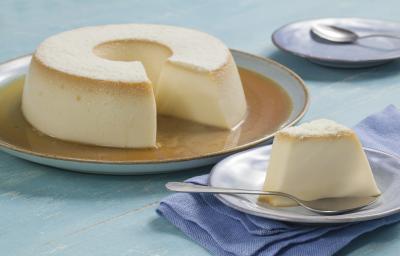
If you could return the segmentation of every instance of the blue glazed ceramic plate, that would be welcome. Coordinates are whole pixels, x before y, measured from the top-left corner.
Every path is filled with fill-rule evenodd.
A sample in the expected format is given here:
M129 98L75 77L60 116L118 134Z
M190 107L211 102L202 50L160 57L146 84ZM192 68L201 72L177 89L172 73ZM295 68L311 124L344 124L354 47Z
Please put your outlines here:
M363 221L379 218L400 212L400 199L398 195L400 191L400 158L377 150L364 148L371 166L377 184L382 193L377 202L369 206L357 211L338 215L321 215L308 211L300 206L296 207L273 207L266 205L261 206L257 204L257 196L251 195L232 196L228 195L216 195L217 198L230 207L249 214L267 218L291 222L308 223L341 223ZM236 188L262 190L270 155L271 145L253 149L230 156L219 163L214 167L210 175L209 182L212 186L228 188Z
M169 172L212 164L233 153L264 143L271 139L277 130L295 124L306 112L309 100L308 93L303 81L295 74L285 67L273 61L243 52L232 50L234 58L239 67L248 70L241 73L248 105L248 115L241 125L232 131L221 130L162 116L158 117L157 142L161 145L156 149L120 149L85 145L63 141L38 133L24 119L20 109L21 96L23 85L23 78L30 63L30 56L23 57L4 63L0 65L0 149L7 153L33 162L69 170L91 173L108 174L143 174ZM243 76L247 71L260 74L252 77L262 78L267 77L272 80L271 85L253 83L254 80L243 80ZM291 103L291 107L284 111L277 107L286 99Z
M272 36L272 41L278 48L298 56L306 58L311 61L321 65L344 68L358 68L375 66L386 63L392 60L400 58L400 39L384 37L374 37L361 39L352 44L335 43L331 43L316 36L311 32L312 24L316 23L331 24L352 30L361 36L366 34L375 33L387 33L400 35L400 23L377 20L350 18L329 18L296 22L284 26L275 31Z

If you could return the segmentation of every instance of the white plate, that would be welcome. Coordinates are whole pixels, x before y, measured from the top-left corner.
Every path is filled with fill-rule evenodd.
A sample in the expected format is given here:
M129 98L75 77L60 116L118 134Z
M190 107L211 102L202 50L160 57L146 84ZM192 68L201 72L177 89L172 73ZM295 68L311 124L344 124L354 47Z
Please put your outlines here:
M286 91L292 102L292 111L272 129L268 130L266 123L273 123L273 119L267 119L268 115L263 115L271 112L271 108L266 106L272 102L264 90L265 87L252 85L244 86L248 100L249 108L247 117L239 128L231 132L194 127L188 124L170 128L172 122L167 117L160 127L167 127L168 131L172 130L175 134L164 136L159 130L158 139L172 140L172 143L162 141L163 146L157 149L114 149L64 142L32 132L31 126L24 121L20 108L20 95L15 93L12 101L8 93L5 102L10 102L5 108L14 109L9 111L3 121L8 127L6 132L0 132L0 150L10 154L33 162L74 171L104 174L142 174L168 172L213 164L231 154L265 143L272 138L275 132L280 129L295 124L306 112L309 101L308 92L302 80L295 73L283 66L271 60L235 50L231 51L238 66L265 76L273 80ZM19 86L19 94L22 89L22 79L19 85L10 85L9 82L25 75L29 65L31 56L26 56L0 64L0 89L9 86ZM16 116L20 121L13 120ZM213 138L208 140L203 138ZM277 98L273 100L281 100Z
M383 152L372 149L364 148L371 166L376 181L382 193L378 201L372 205L355 212L332 216L320 215L310 212L299 206L295 207L282 207L282 208L257 205L257 196L245 195L239 197L226 195L216 195L217 198L230 207L249 214L267 218L291 222L306 223L342 223L362 221L374 219L400 212L400 169L400 158ZM231 156L218 163L213 169L210 175L209 180L210 185L219 187L230 188L236 188L262 190L270 154L271 146L265 146L239 153Z

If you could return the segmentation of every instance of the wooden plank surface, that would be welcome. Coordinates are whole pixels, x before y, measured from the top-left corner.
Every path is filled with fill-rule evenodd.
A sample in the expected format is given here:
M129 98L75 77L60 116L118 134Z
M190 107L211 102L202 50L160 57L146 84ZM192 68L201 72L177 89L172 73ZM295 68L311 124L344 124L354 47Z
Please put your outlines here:
M400 63L396 61L387 65L370 69L344 70L324 68L278 51L271 43L270 36L275 29L291 21L321 17L362 17L388 19L400 21L398 13L400 2L395 0L379 1L320 0L316 1L210 1L111 1L107 0L87 1L1 0L0 5L0 62L32 52L43 39L55 33L69 29L89 25L116 23L160 23L189 27L205 31L219 37L230 47L272 58L290 67L305 80L311 91L311 107L304 120L309 120L320 117L332 118L347 125L353 125L367 115L380 110L390 103L400 105ZM134 177L123 177L77 174L37 165L0 153L0 255L193 255L206 255L206 251L185 237L174 227L156 215L154 211L159 201L168 194L162 186L168 181L181 180L207 172L209 168L190 170L172 174ZM341 251L339 255L397 255L400 249L400 223L377 230L358 239Z

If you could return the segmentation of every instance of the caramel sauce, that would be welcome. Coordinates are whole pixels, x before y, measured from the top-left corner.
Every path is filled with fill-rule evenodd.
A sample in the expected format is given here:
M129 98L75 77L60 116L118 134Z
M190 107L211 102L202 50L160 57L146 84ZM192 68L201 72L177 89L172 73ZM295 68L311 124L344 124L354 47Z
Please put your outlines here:
M273 81L261 75L245 69L240 69L240 74L245 92L248 106L248 115L241 125L232 131L219 129L171 117L158 116L157 143L158 147L154 149L124 149L93 146L63 141L43 134L37 131L25 120L21 111L21 98L24 81L24 77L14 80L0 89L0 144L8 145L12 148L46 156L69 159L88 161L113 162L127 162L170 161L188 159L231 150L264 138L273 133L285 123L292 110L292 103L288 93Z

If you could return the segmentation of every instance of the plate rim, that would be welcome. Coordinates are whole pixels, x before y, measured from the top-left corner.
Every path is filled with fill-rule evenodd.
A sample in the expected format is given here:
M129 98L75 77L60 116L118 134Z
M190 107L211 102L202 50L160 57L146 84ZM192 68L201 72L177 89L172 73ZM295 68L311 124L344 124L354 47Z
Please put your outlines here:
M389 62L400 58L400 52L398 57L386 58L379 59L357 60L345 60L334 58L323 58L310 55L297 52L289 49L279 44L276 40L276 34L281 30L287 27L297 23L307 22L314 21L322 20L337 19L348 19L374 21L382 22L397 23L400 27L400 22L394 20L378 19L373 19L357 17L325 17L327 18L305 19L297 20L283 25L276 29L271 35L271 40L274 45L279 49L283 51L294 55L303 58L321 61L322 62L327 62L337 64L343 63L346 64L351 64L364 63L373 65L376 62Z
M355 217L350 217L338 218L332 219L330 215L317 215L325 218L321 219L321 218L311 220L302 218L302 216L294 217L281 216L278 212L276 213L266 213L264 214L253 211L250 210L232 203L224 198L222 195L217 194L213 195L220 201L227 206L234 209L244 213L263 218L295 223L316 224L331 224L350 223L366 221L371 220L378 219L395 214L400 212L400 204L395 208L382 212L370 215ZM215 165L210 172L207 182L207 184L211 185L211 180L213 175L217 171L219 165L223 165L225 161L227 161L232 158L236 157L237 154L242 154L254 150L260 149L261 147L257 148L254 148L235 154L229 156L224 159ZM400 156L370 147L366 147L362 146L363 150L368 151L376 152L397 159L400 163ZM266 147L272 147L272 145L267 145ZM341 216L339 215L331 215L334 216ZM312 216L304 216L307 217L314 217Z
M10 150L42 158L74 162L78 162L84 164L103 164L110 165L108 164L126 165L149 164L159 164L183 162L215 157L221 157L225 155L235 153L252 148L273 138L277 130L275 132L259 139L243 145L230 149L201 155L193 157L188 157L165 160L159 160L127 161L116 161L104 160L82 159L71 157L58 156L56 155L40 153L33 151L24 149L6 142L0 139L0 149L4 148ZM283 125L282 128L292 126L301 120L309 108L310 102L310 95L309 90L302 78L289 68L271 59L243 51L230 48L231 53L241 54L275 66L282 70L292 77L293 79L297 81L300 86L299 88L303 91L305 98L305 102L299 114L290 122ZM32 54L26 54L19 57L14 58L0 63L0 71L2 67L11 63L25 58L32 57Z

